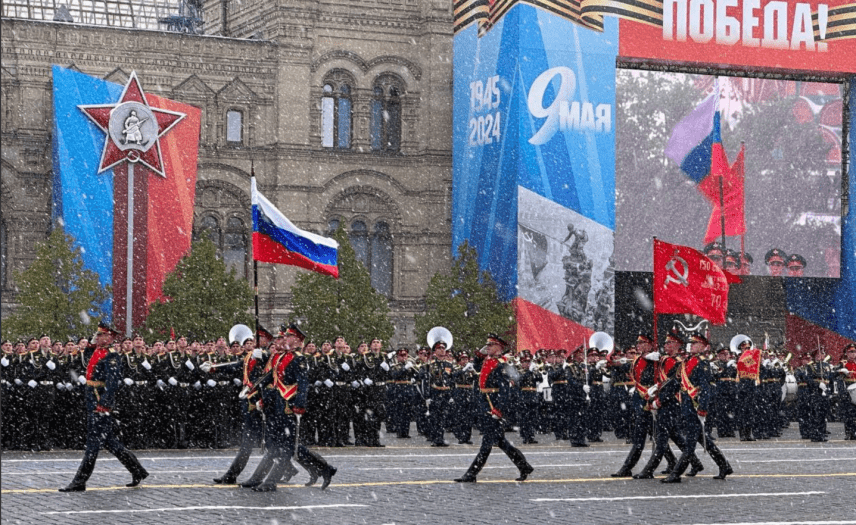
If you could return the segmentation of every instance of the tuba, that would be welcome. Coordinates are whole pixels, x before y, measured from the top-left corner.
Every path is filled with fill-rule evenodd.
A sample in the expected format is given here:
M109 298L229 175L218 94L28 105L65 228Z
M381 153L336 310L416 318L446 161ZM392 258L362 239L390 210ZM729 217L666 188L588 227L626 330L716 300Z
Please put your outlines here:
M246 340L254 338L253 331L249 327L243 324L235 324L230 330L228 336L229 344L236 342L243 345Z
M614 348L614 342L612 337L608 334L604 332L595 332L590 337L588 342L589 348L595 348L599 351L607 350L607 352L611 352Z
M432 349L437 342L443 342L446 346L446 350L451 350L453 342L453 337L450 331L443 327L437 326L430 330L427 335L427 345Z
M742 334L738 334L733 337L730 342L730 351L734 354L740 354L739 346L745 342L749 342L750 346L754 346L752 340L747 336Z

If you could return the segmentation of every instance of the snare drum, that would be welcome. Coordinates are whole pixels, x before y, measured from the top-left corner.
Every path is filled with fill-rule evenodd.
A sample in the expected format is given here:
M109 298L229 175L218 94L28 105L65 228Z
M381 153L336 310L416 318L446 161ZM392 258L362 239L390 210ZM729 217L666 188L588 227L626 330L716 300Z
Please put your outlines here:
M856 405L856 383L854 383L847 388L851 402L852 404Z

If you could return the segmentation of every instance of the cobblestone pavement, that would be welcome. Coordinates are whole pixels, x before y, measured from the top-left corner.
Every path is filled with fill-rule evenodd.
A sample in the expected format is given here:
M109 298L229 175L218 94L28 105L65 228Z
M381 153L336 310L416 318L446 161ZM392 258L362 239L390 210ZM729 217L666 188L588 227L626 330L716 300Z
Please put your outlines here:
M131 477L109 453L102 452L86 492L66 494L56 491L72 479L83 453L78 450L36 453L6 452L2 453L2 523L106 523L178 523L263 525L295 522L326 524L396 524L599 523L706 524L775 523L856 524L856 443L842 440L843 426L831 423L831 440L825 444L799 441L795 423L780 439L745 443L732 438L717 441L736 472L724 482L710 479L718 471L708 456L701 457L707 469L695 478L685 478L681 484L665 485L655 480L614 479L608 475L618 469L630 447L610 434L587 449L573 448L546 435L537 436L541 444L520 446L535 470L529 481L516 484L517 471L501 451L495 449L476 484L458 484L451 481L464 472L477 451L479 435L474 436L475 445L453 445L447 448L431 448L420 436L409 439L383 438L386 448L316 448L338 471L327 491L302 486L309 478L303 471L274 493L257 493L236 487L214 485L210 480L226 470L236 450L143 450L136 453L151 475L139 488L124 488ZM240 479L248 477L260 457L258 450ZM639 471L647 458L648 451L634 470ZM507 434L512 441L520 441L517 434Z

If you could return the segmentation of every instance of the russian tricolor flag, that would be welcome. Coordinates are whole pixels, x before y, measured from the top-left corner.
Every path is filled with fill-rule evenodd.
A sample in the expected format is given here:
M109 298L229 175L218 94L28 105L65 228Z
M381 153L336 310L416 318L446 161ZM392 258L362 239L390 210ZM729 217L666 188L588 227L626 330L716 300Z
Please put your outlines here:
M257 261L280 264L292 265L338 278L338 268L337 264L338 244L335 240L302 230L293 225L274 205L257 190L256 180L253 176L251 183L253 223L253 258Z
M718 109L719 91L717 82L712 93L678 123L673 130L665 150L666 156L678 164L688 177L698 184L710 173L712 160L712 147L719 137L719 116Z

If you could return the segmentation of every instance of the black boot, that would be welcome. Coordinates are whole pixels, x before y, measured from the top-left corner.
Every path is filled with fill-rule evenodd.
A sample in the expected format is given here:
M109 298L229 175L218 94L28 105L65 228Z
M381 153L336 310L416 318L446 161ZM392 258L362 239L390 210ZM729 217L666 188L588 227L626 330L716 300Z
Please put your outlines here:
M218 484L235 484L237 480L237 476L243 471L247 463L251 453L251 448L247 447L242 447L233 461L226 473L222 476L214 479L213 481Z
M689 472L685 475L688 477L693 477L700 472L704 470L704 466L700 460L697 455L694 454L690 461L690 468Z
M277 483L282 477L289 467L293 468L287 458L278 458L273 461L273 465L264 481L256 486L252 487L252 490L258 492L272 492L277 490Z
M84 454L84 458L72 482L66 487L59 489L60 492L81 492L86 490L86 483L94 470L95 462L95 458L90 458Z
M248 488L253 488L262 483L271 469L274 463L273 459L274 455L270 453L266 453L262 458L256 469L249 479L244 482L239 484L241 487Z
M618 472L611 474L611 477L632 477L632 469L638 461L642 453L642 447L634 445L631 449L623 465Z
M661 461L661 457L655 454L654 453L646 464L642 471L637 474L633 475L633 479L653 479L655 470Z
M317 480L319 476L323 477L322 490L326 489L329 485L332 477L337 472L336 468L331 466L318 454L306 448L300 448L298 451L298 462L310 473L310 481L304 486L312 486Z
M149 475L139 462L135 455L130 450L126 449L119 450L115 455L120 462L132 475L132 482L126 485L126 487L135 487L139 485L139 483Z
M516 448L512 446L508 446L505 451L508 456L518 469L521 475L515 481L521 482L525 481L530 474L535 470L528 462L523 454Z
M675 466L670 471L669 475L664 479L660 481L663 483L681 483L681 476L688 466L690 462L690 457L687 453L683 453Z
M678 459L672 451L670 447L667 447L663 457L667 462L667 467L660 474L669 474L674 468L677 463Z
M285 469L279 481L279 482L284 483L288 483L292 477L298 473L298 471L293 465L289 459L285 459L284 461L286 465ZM312 471L301 463L302 466L311 474ZM299 459L297 463L300 463Z
M718 447L712 446L709 452L714 461L719 468L719 473L712 479L725 480L727 476L733 473L733 470L729 463Z

